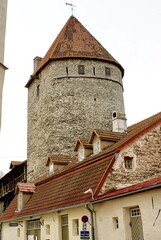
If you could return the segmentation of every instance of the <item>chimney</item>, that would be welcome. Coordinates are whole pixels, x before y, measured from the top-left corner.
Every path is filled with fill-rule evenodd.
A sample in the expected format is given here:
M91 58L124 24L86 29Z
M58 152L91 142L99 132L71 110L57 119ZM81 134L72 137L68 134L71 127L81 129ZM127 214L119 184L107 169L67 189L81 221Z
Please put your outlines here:
M34 63L34 72L36 70L39 64L42 59L42 58L37 56L33 59Z
M112 114L112 118L113 130L112 128L113 132L127 132L126 115L123 113L114 111Z

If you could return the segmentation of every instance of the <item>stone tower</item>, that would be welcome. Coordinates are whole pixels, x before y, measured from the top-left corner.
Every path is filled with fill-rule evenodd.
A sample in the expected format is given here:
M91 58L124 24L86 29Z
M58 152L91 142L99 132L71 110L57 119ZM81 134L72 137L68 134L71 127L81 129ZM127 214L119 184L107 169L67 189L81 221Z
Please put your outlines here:
M113 112L120 113L125 116L123 96L123 90L122 79L124 72L123 68L87 30L74 16L71 16L49 49L45 56L41 60L38 56L34 59L35 63L35 68L34 72L26 85L28 89L28 181L36 178L41 175L46 171L45 164L48 154L59 154L72 155L74 145L78 137L88 137L93 128L106 129L112 131L112 116Z
M7 0L1 0L0 3L0 129L1 127L1 114L2 98L2 93L4 78L5 70L7 69L4 65L4 54L5 38L6 23L7 7Z

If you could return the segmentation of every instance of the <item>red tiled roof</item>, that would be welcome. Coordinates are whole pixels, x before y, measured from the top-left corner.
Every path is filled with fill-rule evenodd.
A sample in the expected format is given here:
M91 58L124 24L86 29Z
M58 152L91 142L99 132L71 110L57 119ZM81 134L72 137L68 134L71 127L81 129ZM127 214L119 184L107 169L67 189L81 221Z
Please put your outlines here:
M96 59L106 61L110 63L112 63L118 66L123 74L124 74L124 70L122 67L112 56L88 31L74 16L71 16L51 46L46 54L42 59L40 63L29 81L26 85L26 87L28 87L33 77L39 73L46 65L49 61L59 59L73 58L77 58Z
M129 186L110 192L108 192L97 197L98 198L94 200L96 201L110 198L111 197L123 196L127 194L127 193L129 194L133 194L139 191L145 191L151 188L151 189L154 188L161 187L161 176L154 178L146 181Z
M47 180L40 183L36 184L36 190L35 192L27 203L25 207L19 213L15 212L17 204L16 205L17 198L14 199L4 213L0 218L0 221L6 221L4 220L36 214L63 208L66 207L71 207L75 205L84 204L91 200L91 194L85 194L83 193L91 187L94 193L100 183L103 175L104 175L110 165L113 156L109 157L103 159L98 162L96 161L90 163L88 162L82 165L78 163L79 166L70 171L65 171L61 174L55 174Z

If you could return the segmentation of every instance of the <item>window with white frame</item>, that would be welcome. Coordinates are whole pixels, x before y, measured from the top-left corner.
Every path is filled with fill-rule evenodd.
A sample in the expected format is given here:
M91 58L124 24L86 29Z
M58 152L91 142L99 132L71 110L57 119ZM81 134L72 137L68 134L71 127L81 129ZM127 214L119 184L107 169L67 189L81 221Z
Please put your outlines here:
M141 213L139 208L137 207L138 208L134 208L130 210L131 214L131 217L134 217L141 216Z
M93 150L94 154L96 154L100 152L101 151L100 146L100 141L97 141L93 143Z
M36 219L36 220L27 221L27 239L31 239L32 237L32 239L41 240L41 230L40 232L41 227L40 223L40 219Z
M82 161L84 158L84 149L82 149L84 148L80 149L78 153L79 161Z
M54 171L54 163L51 163L49 167L50 174L51 173L55 172Z
M61 221L62 235L62 240L69 240L69 236L68 221L68 215L62 215L61 217Z

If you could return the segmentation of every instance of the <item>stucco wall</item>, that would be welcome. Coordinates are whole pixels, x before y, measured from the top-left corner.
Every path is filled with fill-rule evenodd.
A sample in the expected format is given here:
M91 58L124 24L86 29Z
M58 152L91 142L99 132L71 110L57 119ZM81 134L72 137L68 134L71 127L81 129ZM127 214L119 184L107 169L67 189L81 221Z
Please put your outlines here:
M94 204L95 216L96 222L95 226L96 240L102 240L106 239L111 240L117 239L118 240L132 240L131 236L130 217L130 209L136 207L140 208L141 215L143 228L144 240L159 240L161 235L161 214L156 221L156 219L158 212L161 207L161 188L156 189L116 199L110 200L105 202ZM2 232L2 240L7 240L11 239L18 240L26 240L26 221L40 218L43 223L41 227L41 240L47 240L45 239L56 240L62 240L61 235L61 224L60 220L62 215L68 214L69 232L69 240L79 240L81 236L73 236L73 225L72 221L75 219L79 219L79 232L82 231L82 223L81 219L83 215L89 216L89 222L87 225L87 232L92 230L89 223L91 223L90 215L85 206L63 210L58 212L32 216L24 219L18 227L10 227L9 222L3 223ZM113 223L113 218L118 217L119 224L119 228L115 230ZM50 235L46 235L46 225L50 225ZM20 237L17 237L17 228L20 228ZM91 232L90 232L90 240L92 240L91 236ZM11 221L16 223L16 220Z
M161 126L159 125L141 136L128 145L120 151L116 158L116 161L102 189L102 192L113 189L121 188L133 184L144 181L148 179L160 176L161 168L160 164L161 154ZM126 156L133 157L133 169L129 170L125 169L124 164L124 157Z
M158 212L161 207L161 192L160 187L159 189L153 190L146 192L133 195L109 201L96 205L95 208L97 214L97 218L98 240L102 240L106 239L111 240L117 239L118 240L132 240L131 236L130 217L129 213L130 208L136 207L140 207L142 221L143 229L144 240L159 240L161 235L161 227L160 229L161 221L161 214L158 218L155 225L153 225L158 214ZM119 228L114 230L113 222L113 218L118 217L119 223Z
M62 240L61 235L61 215L65 215L68 214L69 234L69 239L72 240L78 240L80 239L80 235L76 236L73 235L73 222L71 222L75 219L79 219L79 231L82 231L82 223L81 219L83 215L85 215L89 217L89 221L90 221L90 217L89 212L85 207L79 207L75 208L62 211L39 215L23 219L24 220L17 220L21 222L21 226L15 227L10 227L9 224L10 222L3 223L2 232L2 240L7 240L11 239L18 240L27 240L26 231L26 223L28 220L32 220L41 218L42 225L41 226L41 240L46 240L48 239L53 240L57 239L58 240ZM48 236L46 233L46 225L50 225L50 233ZM20 228L20 237L17 237L17 229ZM87 230L90 231L91 229L90 225L91 224L87 223ZM12 223L17 221L13 219Z
M28 99L28 180L35 178L42 174L45 170L45 163L48 154L73 154L74 145L78 137L89 137L93 128L112 129L112 122L111 120L113 111L124 112L123 90L122 83L122 78L120 70L115 66L101 61L81 60L73 60L54 61L47 65L45 69L39 74L39 79L35 79L29 88ZM85 75L78 75L78 65L85 65ZM107 66L111 68L111 76L105 76L105 67ZM37 94L37 87L39 84L39 94ZM96 74L93 73L93 67L95 67ZM66 72L66 67L68 67L68 75Z

